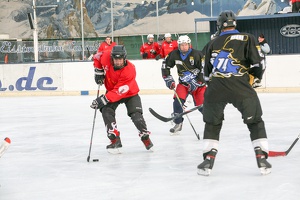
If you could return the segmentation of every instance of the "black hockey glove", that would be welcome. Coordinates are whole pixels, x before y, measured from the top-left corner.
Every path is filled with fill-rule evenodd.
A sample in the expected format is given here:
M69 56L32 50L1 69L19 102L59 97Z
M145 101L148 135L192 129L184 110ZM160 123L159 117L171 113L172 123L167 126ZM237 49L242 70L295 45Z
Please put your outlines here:
M263 67L261 63L257 63L259 64L255 64L251 66L248 72L250 74L259 79L262 79L263 73Z
M159 60L161 57L161 55L159 54L154 58L157 60Z
M153 48L152 50L151 48L150 53L156 55L157 53Z
M163 77L163 78L165 82L167 87L171 90L173 90L175 87L175 82L172 76L173 75L168 75L170 76Z
M148 55L148 53L143 53L142 56L143 59L146 59Z
M261 81L260 79L256 78L255 78L252 85L253 88L261 87L262 86Z
M109 101L106 97L105 95L102 95L100 96L94 100L93 101L91 105L89 106L94 109L98 109L101 110Z
M96 84L98 84L102 85L104 82L105 77L104 72L104 70L103 69L99 69L95 68L95 76L94 76Z

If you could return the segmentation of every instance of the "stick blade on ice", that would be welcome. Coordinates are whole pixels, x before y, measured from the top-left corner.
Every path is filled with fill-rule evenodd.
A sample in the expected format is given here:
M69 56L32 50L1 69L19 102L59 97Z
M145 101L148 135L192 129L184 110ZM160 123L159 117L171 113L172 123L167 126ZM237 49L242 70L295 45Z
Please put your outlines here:
M276 151L269 151L269 157L274 157L283 156L287 156L294 146L298 141L300 137L300 133L298 136L291 145L288 149L287 151L278 152Z

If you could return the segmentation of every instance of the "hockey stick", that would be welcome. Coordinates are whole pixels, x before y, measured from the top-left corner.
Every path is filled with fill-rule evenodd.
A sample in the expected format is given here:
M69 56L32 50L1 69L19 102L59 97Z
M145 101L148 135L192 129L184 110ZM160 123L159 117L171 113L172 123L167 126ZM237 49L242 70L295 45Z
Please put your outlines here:
M287 156L294 146L298 141L300 137L300 133L298 136L291 145L288 149L289 150L281 152L273 151L269 151L269 157L285 156Z
M0 147L0 159L1 157L5 152L8 148L11 143L11 140L7 137L6 137Z
M200 140L200 136L199 135L196 131L187 114L186 115L186 116L195 134L198 140ZM174 93L179 103L183 110L184 111L185 110L183 105L175 89L173 88Z
M160 120L164 122L168 122L174 120L183 116L187 114L203 107L203 104L196 106L195 107L185 111L179 114L174 115L176 116L169 117L165 117L160 115L151 108L149 108L150 113L155 117Z
M95 123L96 116L98 109L95 109L94 114L93 123L91 137L90 142L89 153L87 158L87 162L89 162L90 158L92 144L93 136L94 131ZM97 93L97 98L99 97L100 85L99 83ZM94 162L100 161L97 159L93 159L93 163Z

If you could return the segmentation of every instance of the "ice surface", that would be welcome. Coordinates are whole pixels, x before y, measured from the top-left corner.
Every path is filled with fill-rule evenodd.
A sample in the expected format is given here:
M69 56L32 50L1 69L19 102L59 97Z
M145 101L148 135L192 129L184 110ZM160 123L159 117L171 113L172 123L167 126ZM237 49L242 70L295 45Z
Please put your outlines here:
M229 104L226 108L219 149L214 167L210 176L206 177L197 175L196 167L202 160L202 140L198 141L188 121L184 121L183 129L179 136L169 136L170 123L165 123L158 120L149 113L148 108L151 107L159 113L168 117L172 111L172 95L141 95L144 111L144 115L149 129L152 133L151 138L154 144L155 152L147 151L138 137L138 133L130 119L126 114L125 105L120 105L117 111L117 120L123 145L123 154L117 155L108 154L105 148L109 141L106 136L101 114L97 114L91 159L99 159L99 162L87 162L94 112L89 106L94 96L36 97L0 97L0 138L10 137L12 143L10 147L0 160L0 200L75 200L87 199L91 200L122 199L152 200L157 199L173 200L177 199L258 200L298 200L300 193L299 189L300 183L300 144L297 144L288 156L269 158L269 162L273 165L272 174L265 176L261 176L257 167L253 148L249 138L249 133L242 121L240 113ZM299 134L300 107L299 106L300 94L273 94L259 93L264 113L263 117L268 134L270 150L277 151L285 151ZM196 111L189 114L189 118L202 139L203 129L202 115ZM186 103L191 108L193 103Z

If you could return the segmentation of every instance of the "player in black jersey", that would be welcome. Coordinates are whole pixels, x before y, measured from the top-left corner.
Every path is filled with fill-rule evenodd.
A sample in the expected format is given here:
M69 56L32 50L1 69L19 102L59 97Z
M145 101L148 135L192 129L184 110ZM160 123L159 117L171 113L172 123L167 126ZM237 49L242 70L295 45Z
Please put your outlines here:
M182 106L185 102L188 95L191 94L195 105L199 105L203 104L203 98L206 86L203 76L203 69L201 60L202 58L202 52L191 48L191 40L187 35L183 35L177 40L178 44L178 49L174 50L168 54L165 61L162 66L162 76L166 84L169 89L174 90L175 88L175 81L170 73L170 69L176 66L179 78L179 82L176 88L176 93L179 97L180 103L176 96L174 94L173 110L174 114L180 113L184 112ZM183 117L178 119L174 120L175 126L170 129L171 135L178 133L182 128Z
M203 119L205 123L203 146L203 155L204 161L198 165L198 174L203 175L209 175L214 163L215 157L217 153L221 129L224 118L224 110L226 105L230 103L241 112L243 120L250 132L250 136L256 155L257 163L262 174L267 174L271 172L271 164L266 160L268 157L268 142L264 122L262 119L262 110L259 99L256 92L249 83L249 73L261 80L262 72L260 49L255 37L247 33L241 33L235 29L236 25L236 15L231 11L223 11L219 16L217 20L217 26L221 31L219 36L211 42L207 49L205 57L204 74L205 80L209 83L204 96Z

